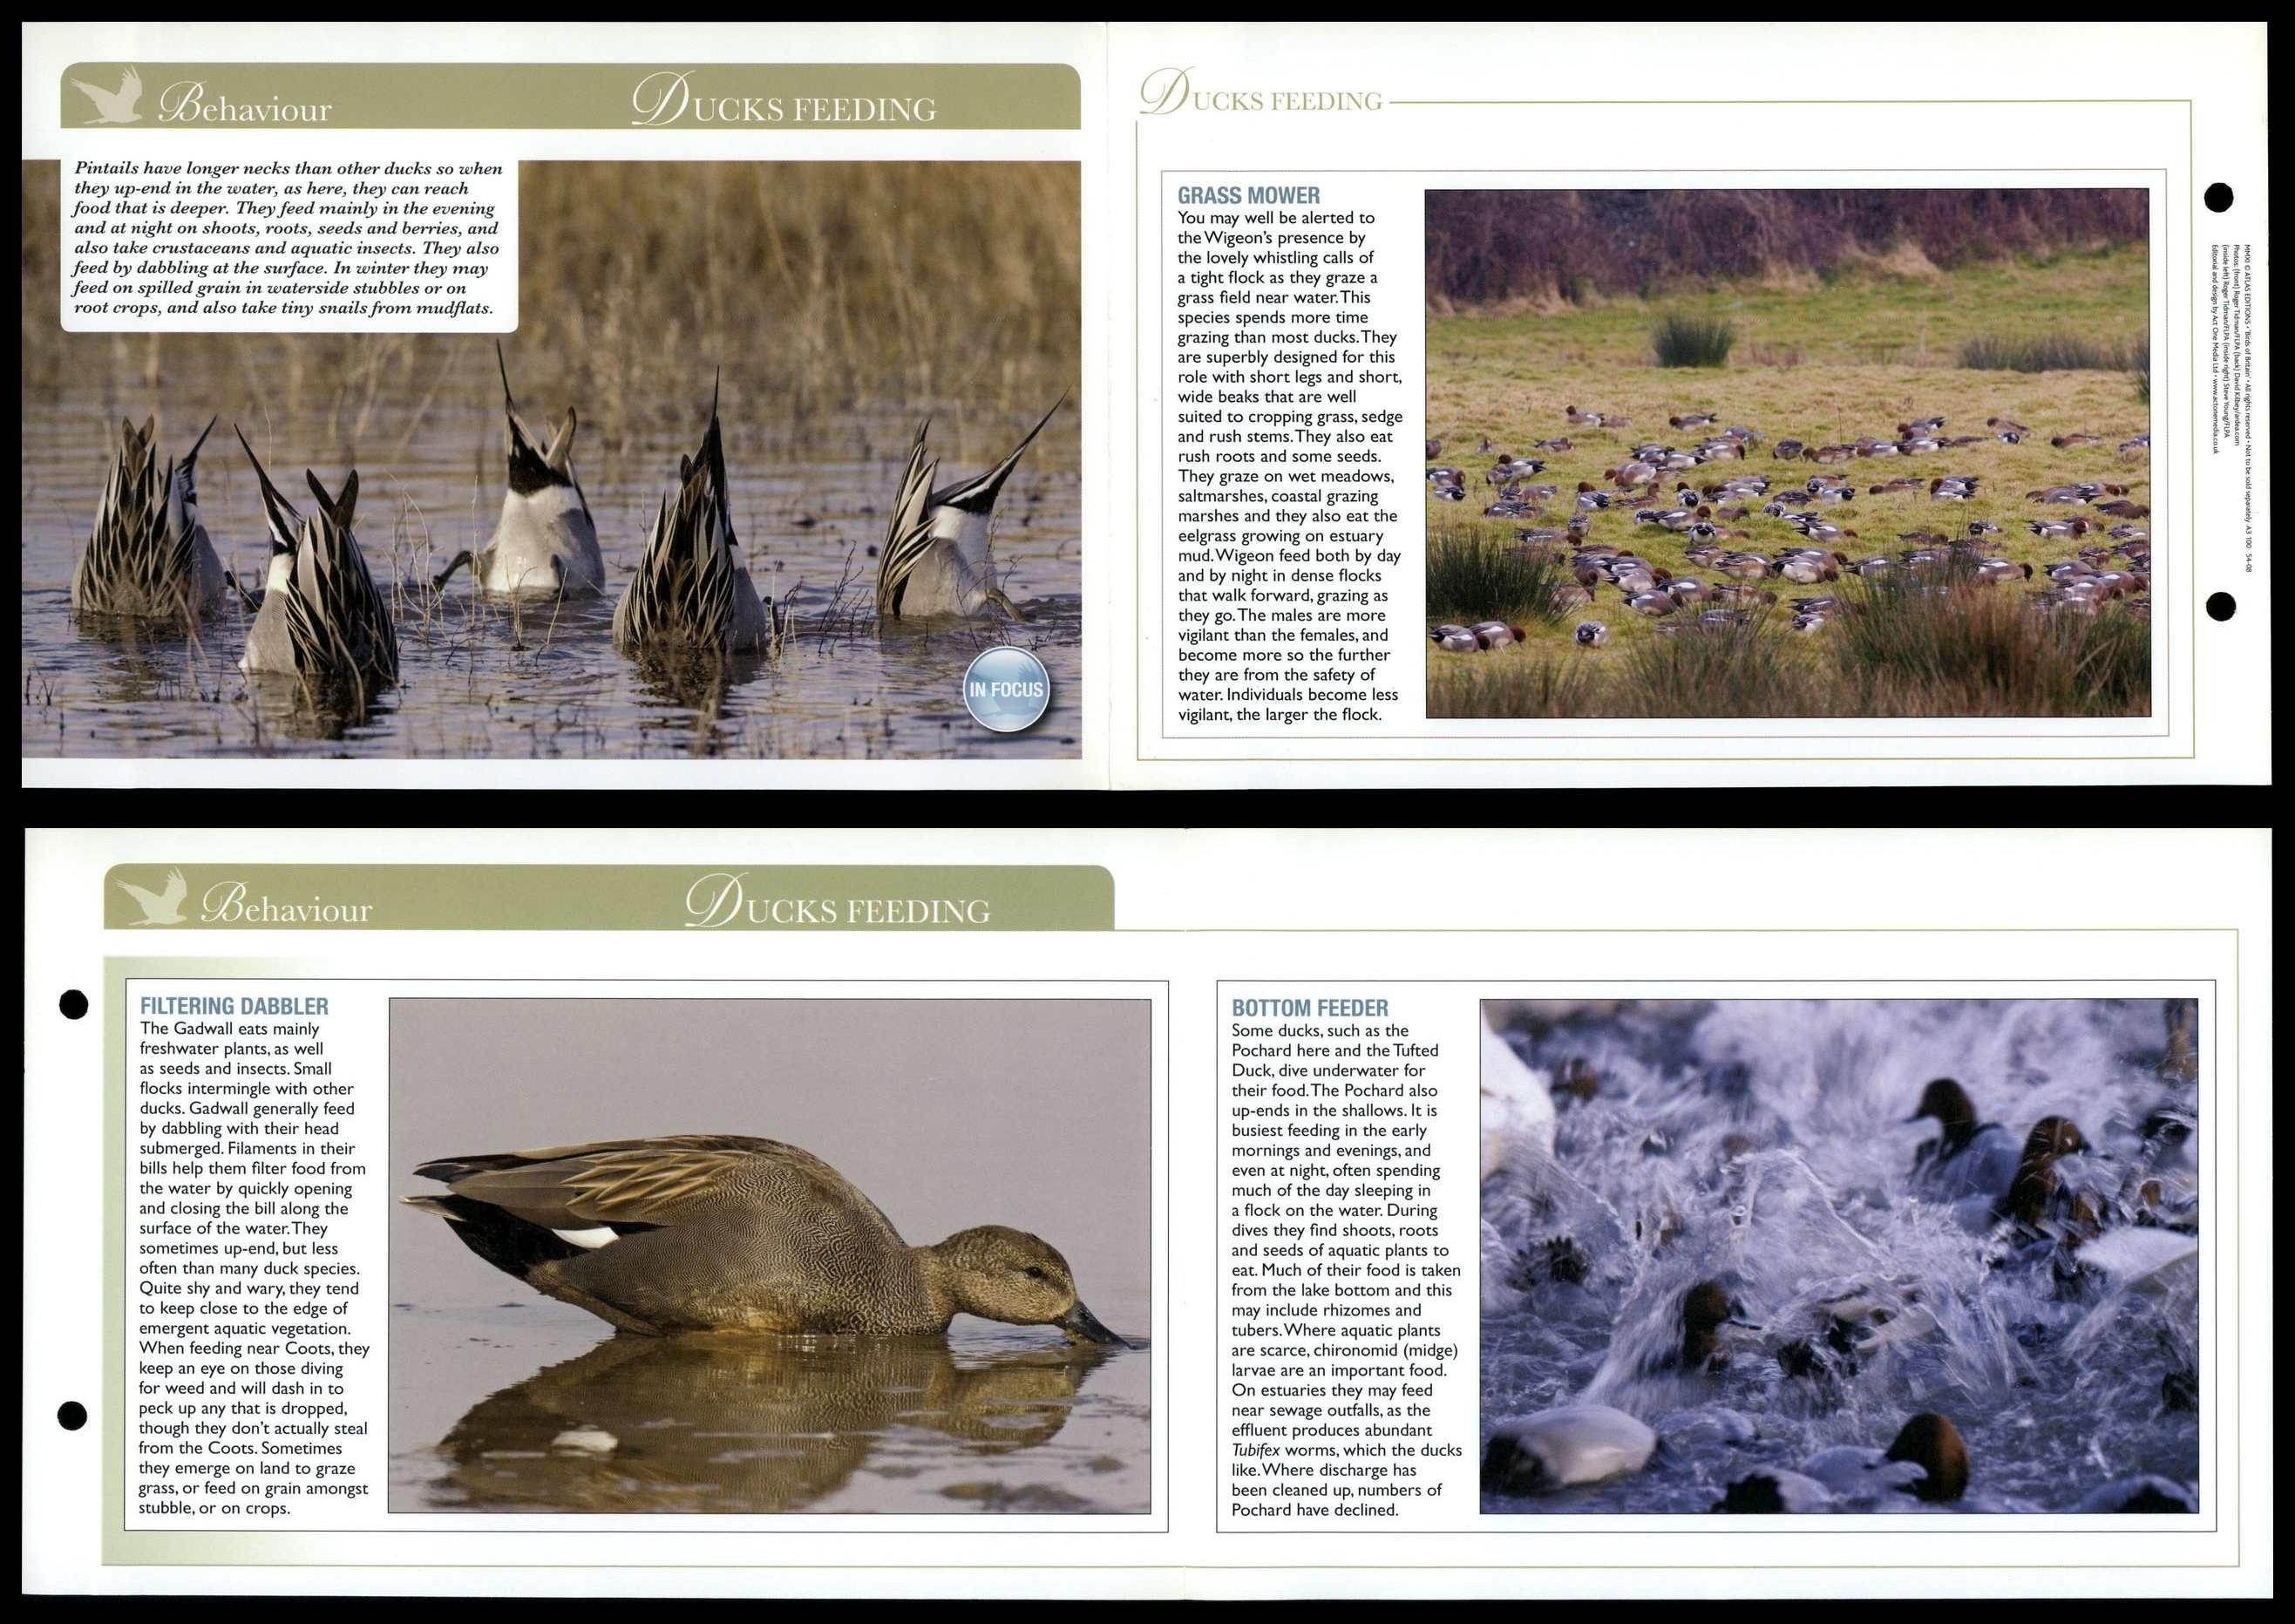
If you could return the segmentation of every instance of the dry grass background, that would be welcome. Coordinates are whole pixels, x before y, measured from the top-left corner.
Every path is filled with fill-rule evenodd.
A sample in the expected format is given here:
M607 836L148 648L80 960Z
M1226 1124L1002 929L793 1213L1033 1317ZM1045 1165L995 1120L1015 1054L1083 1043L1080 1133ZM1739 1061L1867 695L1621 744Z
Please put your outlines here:
M522 402L581 402L589 444L622 451L652 421L691 420L715 366L723 365L728 399L755 403L797 442L848 412L911 413L960 406L976 414L1039 412L1076 380L1080 351L1080 175L1075 165L1042 163L582 163L520 165L520 324L507 342ZM22 165L22 403L28 415L95 382L116 411L142 412L173 378L202 379L226 420L261 413L322 426L339 461L384 453L421 431L429 404L492 393L492 343L479 335L65 334L58 324L58 165Z

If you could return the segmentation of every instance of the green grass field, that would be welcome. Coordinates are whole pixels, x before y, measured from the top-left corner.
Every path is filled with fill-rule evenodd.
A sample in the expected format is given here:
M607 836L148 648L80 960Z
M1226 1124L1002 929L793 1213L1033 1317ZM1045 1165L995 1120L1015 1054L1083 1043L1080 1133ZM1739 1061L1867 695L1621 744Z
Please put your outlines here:
M1853 478L1858 496L1822 514L1857 534L1836 546L1852 559L1903 551L1902 532L1963 534L1971 519L1999 523L1986 554L2040 565L2074 556L2078 543L2031 536L2026 519L2082 516L2087 510L2027 502L2028 490L2085 479L2128 486L2132 502L2150 502L2149 461L2121 459L2116 446L2150 424L2140 373L2119 369L2024 372L1963 368L1963 347L1972 340L2075 337L2116 356L2141 355L2148 322L2147 256L2137 247L1987 262L1943 273L1913 256L1866 262L1830 277L1798 275L1643 299L1428 316L1427 435L1468 477L1464 503L1425 498L1428 550L1509 547L1522 524L1566 524L1578 481L1597 484L1641 442L1692 446L1711 430L1672 430L1668 416L1706 410L1764 437L1745 461L1708 464L1684 476L1694 485L1741 471L1768 473L1777 489L1803 482L1819 465L1770 460L1769 447L1785 437L1819 445L1892 436L1898 422L1941 413L1947 436L1984 433L1988 416L2014 418L2034 431L2021 445L1984 442L1921 456L1860 459L1824 469ZM1711 657L1670 652L1693 638L1663 637L1605 585L1592 608L1554 616L1531 603L1442 602L1430 579L1428 622L1501 618L1530 629L1526 645L1467 656L1429 650L1429 714L1450 716L1588 714L2122 714L2149 710L2148 675L2132 698L2124 681L1988 694L1980 683L1954 680L1924 692L1907 673L1863 683L1829 681L1846 661L1836 624L1808 637L1792 632L1782 612L1765 617L1755 657L1777 678L1712 690L1711 702L1626 691L1681 677L1657 670ZM1480 510L1496 495L1481 479L1498 452L1540 457L1561 493L1537 520L1485 519ZM1737 335L1727 365L1709 370L1655 365L1650 329L1671 313L1726 319ZM1628 547L1678 575L1715 577L1687 563L1680 539L1612 511L1594 516L1589 540ZM1871 497L1866 488L1895 477L1976 475L1979 500L1934 502L1923 490ZM1800 538L1755 503L1723 544L1772 555ZM1625 430L1576 429L1564 417L1568 404L1630 418ZM1581 650L1570 636L1580 618L1601 619L1612 632L1607 648ZM2122 679L2127 634L2080 629L2072 641L2111 640ZM2102 436L2103 444L2057 450L2049 437L2071 431ZM1439 571L1441 577L1504 583L1507 570ZM1780 599L1840 589L1768 581ZM2021 600L2030 588L2002 584L1967 596ZM1574 443L1567 453L1538 453L1531 442L1564 436ZM2095 619L2136 619L2115 604Z

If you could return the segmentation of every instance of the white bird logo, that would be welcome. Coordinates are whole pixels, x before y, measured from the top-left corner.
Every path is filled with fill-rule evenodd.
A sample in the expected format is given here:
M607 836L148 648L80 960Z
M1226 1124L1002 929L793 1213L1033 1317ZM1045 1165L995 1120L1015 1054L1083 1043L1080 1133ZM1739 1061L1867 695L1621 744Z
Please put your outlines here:
M156 894L123 880L117 882L118 887L135 902L145 916L143 919L130 922L135 926L164 926L187 923L180 910L180 905L188 894L188 885L179 869L170 869L163 890Z
M125 69L118 91L108 91L76 78L69 81L88 98L96 110L98 117L84 121L91 125L132 124L141 120L136 108L143 88L139 72L132 64Z

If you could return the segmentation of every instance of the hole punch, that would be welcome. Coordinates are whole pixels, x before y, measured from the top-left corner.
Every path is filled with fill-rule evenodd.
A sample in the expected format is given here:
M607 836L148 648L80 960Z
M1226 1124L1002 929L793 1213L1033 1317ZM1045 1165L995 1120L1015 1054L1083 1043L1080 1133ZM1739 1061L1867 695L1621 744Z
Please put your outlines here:
M67 1400L58 1408L56 1414L59 1424L67 1432L76 1432L84 1427L88 1418L86 1408L78 1401Z
M2211 619L2219 622L2226 622L2233 618L2237 609L2236 600L2230 593L2218 592L2210 595L2205 601L2205 610Z
M59 1009L67 1019L78 1021L86 1015L89 1008L89 1000L84 992L77 989L66 990L58 1001Z
M2226 212L2231 208L2234 199L2233 189L2227 184L2219 182L2209 184L2203 192L2202 200L2209 210L2220 214Z

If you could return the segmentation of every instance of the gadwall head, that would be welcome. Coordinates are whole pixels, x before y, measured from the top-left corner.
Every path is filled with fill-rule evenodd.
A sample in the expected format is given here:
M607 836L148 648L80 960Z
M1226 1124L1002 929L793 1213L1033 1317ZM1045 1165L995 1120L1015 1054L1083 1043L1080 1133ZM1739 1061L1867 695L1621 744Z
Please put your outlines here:
M1069 1265L1059 1252L1037 1236L1002 1226L988 1225L960 1231L930 1248L945 1270L945 1285L957 1310L1002 1323L1056 1326L1072 1342L1130 1345L1096 1318L1079 1296Z

